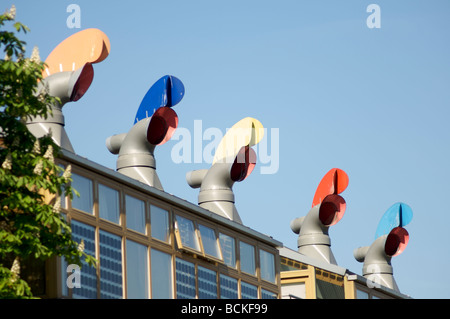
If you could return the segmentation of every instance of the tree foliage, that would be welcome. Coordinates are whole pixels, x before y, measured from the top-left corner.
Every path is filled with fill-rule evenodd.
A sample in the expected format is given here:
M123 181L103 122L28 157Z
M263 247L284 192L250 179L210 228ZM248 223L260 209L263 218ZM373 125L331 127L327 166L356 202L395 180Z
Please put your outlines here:
M33 51L31 58L25 58L25 42L18 39L16 33L25 33L30 30L19 22L15 22L15 6L9 11L0 16L0 48L6 56L0 62L0 225L0 298L29 298L33 296L30 286L20 275L21 265L28 260L45 260L54 256L63 256L69 264L80 264L84 257L89 264L95 264L95 259L85 254L78 243L72 240L70 227L60 212L61 196L72 197L74 192L70 185L70 166L64 169L54 162L60 150L49 135L38 139L29 132L26 126L26 120L36 116L46 117L51 111L50 106L58 101L43 90L38 93L37 86L41 80L45 64L39 60L37 49ZM12 32L5 30L8 22L13 24Z

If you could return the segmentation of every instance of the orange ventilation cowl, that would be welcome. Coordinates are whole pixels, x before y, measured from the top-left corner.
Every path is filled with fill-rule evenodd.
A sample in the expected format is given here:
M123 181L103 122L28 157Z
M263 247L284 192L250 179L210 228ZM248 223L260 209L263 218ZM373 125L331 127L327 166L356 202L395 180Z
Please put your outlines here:
M313 201L313 206L310 210L307 215L293 220L290 225L293 232L299 235L297 242L299 252L310 257L326 261L331 264L337 264L336 260L331 249L331 240L329 236L329 228L339 222L345 213L346 205L344 198L339 195L347 188L349 179L346 173L340 169L334 168L325 174L316 190Z
M37 95L45 90L52 96L59 98L60 102L50 107L52 111L47 118L39 117L31 118L27 123L28 128L37 138L51 133L55 143L64 149L74 152L68 136L64 128L65 124L62 108L67 102L75 102L82 98L87 91L93 81L94 73L93 64L103 61L109 54L110 46L108 37L101 31L97 29L87 29L74 34L63 41L52 51L45 61L47 66L43 72L43 79L38 85Z

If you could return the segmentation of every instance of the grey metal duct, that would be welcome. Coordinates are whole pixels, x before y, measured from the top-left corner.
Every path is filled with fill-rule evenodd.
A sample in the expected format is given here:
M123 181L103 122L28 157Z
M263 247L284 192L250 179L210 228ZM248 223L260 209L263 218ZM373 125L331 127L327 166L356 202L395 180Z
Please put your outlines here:
M345 211L345 201L340 195L329 195L324 199L322 203L311 208L311 209L306 216L298 218L292 221L290 226L294 233L299 234L297 242L299 253L318 259L323 260L331 264L337 264L336 260L331 249L331 240L329 236L329 228L331 224L329 220L333 219L335 215L344 209Z
M39 138L50 133L55 143L64 149L75 152L64 128L65 124L62 108L66 103L77 101L82 97L89 87L93 79L93 68L91 64L87 63L81 68L75 71L68 71L56 73L49 76L39 82L38 87L37 94L40 94L43 90L47 91L49 95L60 98L60 103L51 104L51 114L46 118L40 117L35 117L27 121L27 126L31 133Z
M93 28L83 30L71 35L54 48L45 61L46 67L43 75L43 79L38 83L37 96L45 90L50 95L59 98L60 102L56 102L55 105L51 105L51 113L47 118L37 117L28 120L27 125L28 129L38 138L50 133L55 143L62 148L72 152L74 151L64 127L65 123L64 117L62 113L62 108L66 103L78 101L86 92L91 84L93 79L94 73L92 64L101 62L109 55L110 45L108 37L100 30ZM39 60L37 49L33 51L34 58Z
M162 144L171 138L178 124L178 118L175 112L169 107L161 107L150 117L144 118L133 125L129 132L112 136L106 139L106 145L109 151L113 154L118 154L117 165L117 171L132 178L136 179L150 186L163 190L163 187L156 172L156 162L154 152L156 146Z
M161 145L170 140L178 125L178 117L175 111L171 107L179 103L184 96L185 91L183 83L176 77L169 75L165 75L153 84L147 92L142 101L138 109L134 120L134 124L128 133L114 135L106 139L106 146L111 153L119 155L117 161L116 167L118 172L140 181L150 186L163 190L163 187L156 172L156 164L154 152L157 145Z
M210 169L205 169L188 172L186 176L187 183L193 188L200 188L198 199L198 205L204 208L229 219L242 224L242 220L235 206L235 196L232 189L235 182L243 181L251 172L256 161L256 155L253 149L247 147L243 147L233 163L216 163L212 165ZM243 158L243 162L240 162L241 155Z
M339 194L348 186L348 178L345 172L339 169L332 169L326 174L317 188L315 197L313 201L313 206L310 210L307 215L293 220L290 225L292 231L298 235L297 245L299 253L336 265L337 263L331 249L331 240L329 236L329 228L337 223L342 217L345 211L346 205L345 201Z
M261 124L258 120L251 118L244 118L233 126L227 133L218 146L212 166L208 169L197 170L186 173L187 183L193 188L200 188L198 199L198 204L202 207L226 218L242 224L242 220L235 206L235 196L232 188L235 182L240 182L246 179L252 172L256 164L256 152L250 147L260 142L263 136L263 128Z
M373 283L373 285L381 285L392 289L396 291L400 291L393 275L393 268L391 264L391 257L385 253L385 246L388 235L383 236L378 238L373 242L371 246L361 247L354 250L354 256L357 261L364 263L363 268L362 275Z
M394 278L393 269L391 262L392 257L400 255L406 247L409 241L409 234L404 227L412 220L413 213L410 207L403 203L396 203L387 210L380 221L376 231L375 239L371 245L358 248L354 250L353 254L356 260L363 263L363 276L368 279L370 284L374 286L381 285L399 292L399 289Z

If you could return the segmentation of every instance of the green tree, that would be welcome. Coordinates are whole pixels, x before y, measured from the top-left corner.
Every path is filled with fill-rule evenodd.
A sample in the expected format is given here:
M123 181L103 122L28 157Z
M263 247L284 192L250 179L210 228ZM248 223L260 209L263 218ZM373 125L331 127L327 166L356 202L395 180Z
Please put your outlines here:
M42 261L55 256L63 256L69 264L81 265L83 258L91 265L95 264L95 259L83 252L82 245L74 241L71 236L71 229L60 212L61 196L72 197L75 192L70 186L70 165L65 170L54 161L61 149L52 141L50 135L38 139L29 132L25 124L30 117L41 116L46 117L51 111L50 106L58 100L44 91L38 93L37 86L42 79L42 75L45 65L39 58L36 48L30 58L25 58L25 42L18 39L15 33L26 32L30 30L19 22L15 22L15 6L0 16L0 47L6 56L0 62L0 234L0 298L32 298L33 294L29 285L20 275L22 265L33 260ZM12 23L12 32L6 30L5 23Z

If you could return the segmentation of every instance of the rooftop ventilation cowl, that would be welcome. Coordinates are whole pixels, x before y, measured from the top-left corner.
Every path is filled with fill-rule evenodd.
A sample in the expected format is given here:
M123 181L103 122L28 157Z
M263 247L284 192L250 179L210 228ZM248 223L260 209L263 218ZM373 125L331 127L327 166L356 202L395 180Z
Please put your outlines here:
M240 182L246 179L252 172L256 164L256 153L251 147L257 144L264 137L264 128L258 120L248 117L239 121L228 131L221 141L216 151L212 165L209 169L196 170L187 173L186 178L188 184L193 188L200 188L198 199L198 204L202 207L226 218L242 224L242 221L235 206L235 197L232 188L235 182Z
M333 168L323 177L317 189L313 200L312 207L306 216L295 219L291 223L291 228L294 233L299 234L297 243L299 253L321 260L323 260L331 264L337 264L331 249L331 241L329 235L329 228L339 222L343 216L346 208L346 203L343 197L339 195L347 188L349 179L346 173L342 169Z
M40 117L31 118L27 123L28 129L37 137L41 137L50 133L55 143L64 149L74 152L73 148L64 128L65 124L62 108L66 103L78 101L86 92L91 85L94 75L94 70L92 64L101 62L109 55L110 49L110 45L108 37L101 31L97 29L87 29L74 34L63 41L52 51L45 61L47 66L43 73L43 79L38 85L37 94L40 94L43 90L47 90L48 94L60 98L60 103L51 106L52 113L46 118Z
M114 154L118 154L117 165L116 164L117 171L132 178L136 179L150 186L163 190L163 187L156 172L156 164L154 153L156 146L161 145L170 140L178 125L178 117L175 111L171 107L180 102L184 95L184 87L181 81L174 76L166 75L153 84L144 97L139 107L132 127L129 132L111 136L106 141L106 145L109 151Z
M406 247L409 241L409 234L404 227L412 220L413 213L410 207L403 203L396 203L387 210L380 221L376 231L375 239L370 246L361 247L354 250L354 256L357 261L363 263L363 276L369 280L373 286L380 285L387 287L399 292L399 290L393 274L393 268L391 264L392 257L400 255Z

